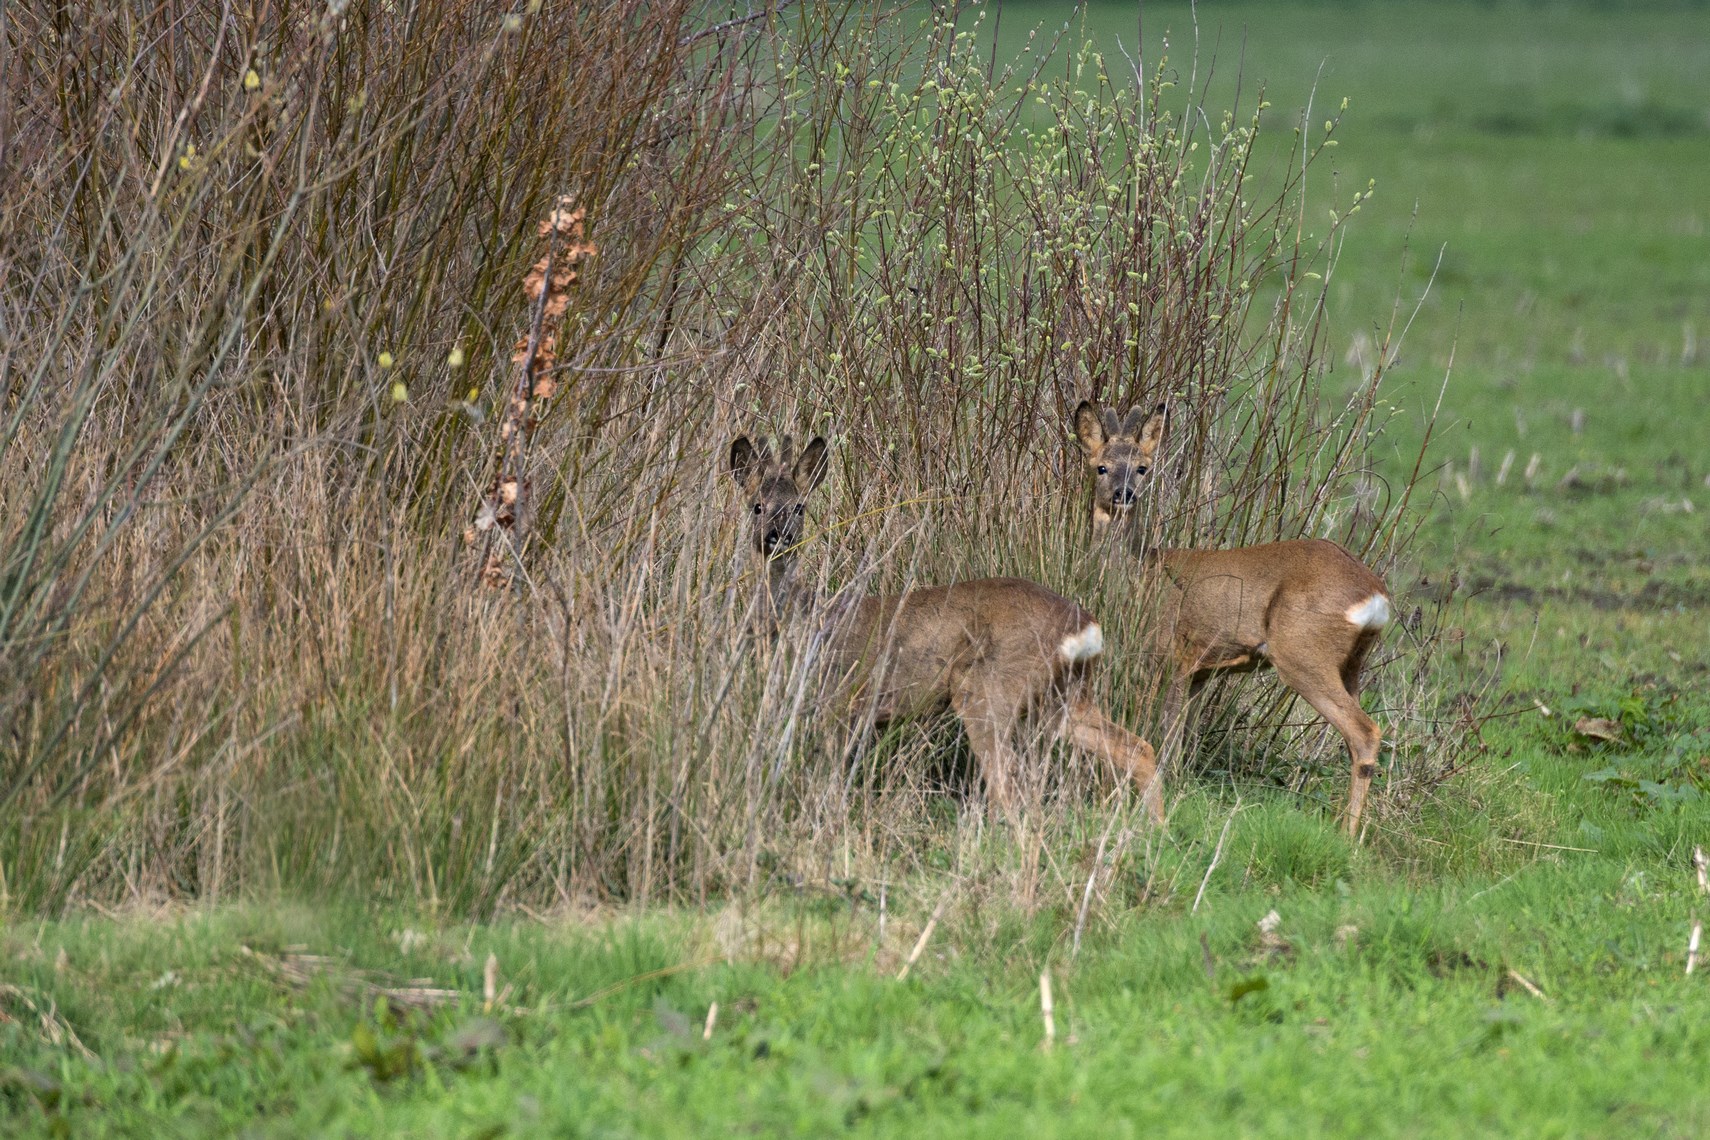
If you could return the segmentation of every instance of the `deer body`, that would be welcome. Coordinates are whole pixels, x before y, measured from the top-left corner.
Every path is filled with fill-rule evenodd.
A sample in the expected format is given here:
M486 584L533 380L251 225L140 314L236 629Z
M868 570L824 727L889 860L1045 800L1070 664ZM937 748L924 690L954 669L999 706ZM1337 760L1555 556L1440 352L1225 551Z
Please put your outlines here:
M1162 823L1163 809L1152 746L1108 719L1084 691L1087 674L1104 651L1102 629L1084 608L1036 583L1018 578L987 578L881 596L869 596L839 607L821 631L822 700L846 719L871 718L874 723L952 711L964 725L992 806L1014 812L1014 733L1028 713L1043 713L1056 736L1107 761L1136 782L1153 817ZM755 551L765 560L773 616L813 609L799 604L793 584L795 546L800 542L803 497L824 479L826 447L816 438L793 465L788 437L775 459L766 443L752 444L744 436L732 444L729 469L752 503Z
M1142 589L1158 606L1152 652L1170 669L1163 708L1167 741L1179 732L1187 700L1215 673L1274 667L1280 679L1344 736L1353 769L1345 824L1351 836L1357 832L1377 760L1382 731L1359 705L1360 675L1366 658L1391 616L1391 599L1381 577L1339 545L1322 539L1291 540L1230 549L1146 549L1135 533ZM1095 475L1093 528L1102 534L1131 515L1138 484L1150 470L1164 428L1163 406L1142 422L1136 410L1123 420L1084 401L1074 415L1075 434Z

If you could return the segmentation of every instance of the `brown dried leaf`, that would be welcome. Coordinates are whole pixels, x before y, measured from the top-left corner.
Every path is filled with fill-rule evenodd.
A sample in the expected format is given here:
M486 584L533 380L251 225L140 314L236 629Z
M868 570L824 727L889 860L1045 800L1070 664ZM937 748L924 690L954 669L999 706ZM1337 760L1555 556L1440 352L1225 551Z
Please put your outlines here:
M556 336L549 332L541 337L532 360L532 370L537 371L548 369L556 365L558 358L556 354ZM525 335L516 342L511 359L513 363L520 364L530 362L528 351L529 338Z
M541 258L530 270L525 276L523 284L525 293L530 300L538 300L545 286L548 266L548 258Z
M554 233L565 236L581 236L586 211L584 207L573 206L573 198L569 195L562 195L557 200L553 209L539 227L540 236L545 237Z
M1575 733L1593 739L1611 741L1622 739L1623 731L1621 724L1617 721L1605 718L1595 718L1585 717L1576 721L1573 727Z

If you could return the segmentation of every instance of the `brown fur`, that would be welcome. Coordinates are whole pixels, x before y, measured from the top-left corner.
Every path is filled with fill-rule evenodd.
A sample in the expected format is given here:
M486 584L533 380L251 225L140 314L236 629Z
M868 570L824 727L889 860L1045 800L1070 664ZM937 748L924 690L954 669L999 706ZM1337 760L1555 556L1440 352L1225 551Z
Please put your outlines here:
M856 600L831 617L825 628L826 701L847 717L870 715L875 723L953 710L966 730L992 806L1013 815L1016 809L1014 735L1023 717L1032 711L1049 715L1054 734L1108 762L1135 782L1155 820L1164 821L1153 748L1108 718L1084 690L1096 653L1072 662L1060 650L1066 640L1097 624L1082 607L1034 582L1015 578L988 578ZM743 493L756 555L765 560L770 586L764 598L775 621L797 610L792 583L805 496L825 477L825 442L815 438L794 463L787 437L775 457L768 444L741 437L731 444L729 467Z
M1343 735L1352 759L1352 773L1346 827L1356 835L1378 756L1381 730L1359 705L1360 673L1367 655L1381 634L1382 622L1361 627L1348 619L1351 609L1380 596L1387 615L1389 594L1381 578L1341 546L1321 539L1293 540L1225 550L1177 549L1148 550L1137 532L1129 536L1140 554L1144 583L1159 599L1153 652L1173 669L1164 694L1166 754L1176 738L1187 701L1213 673L1275 667L1280 679ZM1162 404L1142 422L1136 410L1124 422L1088 401L1077 407L1072 426L1094 476L1093 527L1097 535L1131 519L1139 485L1150 473L1166 422Z

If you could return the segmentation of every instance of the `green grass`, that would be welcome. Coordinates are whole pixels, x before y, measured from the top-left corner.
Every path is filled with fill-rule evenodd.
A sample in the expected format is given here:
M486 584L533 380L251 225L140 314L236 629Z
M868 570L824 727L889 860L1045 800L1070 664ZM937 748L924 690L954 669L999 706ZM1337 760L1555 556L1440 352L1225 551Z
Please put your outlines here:
M1243 28L1248 80L1264 80L1279 113L1301 105L1322 62L1317 107L1350 100L1337 157L1338 200L1375 178L1380 192L1350 227L1331 288L1337 360L1383 319L1397 291L1410 306L1442 259L1392 378L1392 479L1411 461L1426 410L1449 374L1432 462L1444 465L1414 580L1393 582L1403 609L1445 601L1467 637L1440 666L1445 686L1497 671L1499 699L1465 770L1409 815L1414 828L1350 846L1334 828L1334 807L1278 788L1203 783L1173 817L1169 842L1126 850L1078 957L1069 957L1078 897L1054 899L1028 918L976 883L965 886L907 982L893 976L939 894L934 881L893 885L882 943L876 898L801 890L740 912L610 914L461 926L409 911L270 903L8 924L0 935L0 1132L68 1135L538 1135L877 1134L1704 1135L1710 1122L1701 1058L1710 1047L1710 970L1683 977L1687 931L1710 911L1689 867L1693 845L1710 845L1710 575L1704 556L1710 472L1701 441L1710 331L1710 269L1703 238L1710 203L1710 47L1699 11L1608 12L1576 7L1202 3L1202 44L1221 26L1226 78ZM419 980L466 995L431 1013L401 1013L379 994ZM1037 976L1048 966L1057 984L1057 1048L1041 1052ZM1148 38L1169 24L1185 69L1186 8L1148 4ZM1097 9L1093 34L1133 46L1131 7ZM1008 3L1005 43L1055 6ZM1602 743L1573 730L1580 716L1619 720L1624 738ZM482 1010L483 965L492 953L506 994ZM1283 945L1267 945L1255 923L1274 908ZM712 1001L722 1009L710 1042L700 1032Z
M1186 895L1095 933L1069 964L1057 914L992 926L965 906L954 911L907 982L893 980L894 954L920 920L892 918L891 947L876 955L876 909L867 906L833 919L808 900L706 917L657 914L602 923L518 921L464 928L410 915L258 908L13 926L0 942L9 968L0 1105L13 1129L125 1134L700 1135L712 1131L990 1134L1024 1129L1049 1135L1254 1133L1422 1135L1457 1130L1535 1134L1698 1133L1710 1120L1710 1097L1691 1058L1710 1045L1710 991L1680 970L1694 885L1642 844L1623 852L1548 851L1498 880L1398 885L1356 874L1318 885L1248 885L1213 886L1195 915ZM464 990L466 999L430 1014L400 1013L372 990L412 979ZM1271 818L1230 844L1254 841L1261 861L1297 859L1325 843ZM1049 964L1055 977L1057 1048L1042 1053L1036 974ZM266 965L295 943L329 959L289 980ZM99 1059L51 1042L35 1021L44 1008ZM478 994L488 953L500 964L501 1002L484 1012ZM1268 942L1254 924L1273 908L1282 920ZM721 1011L710 1040L701 1037L713 1001Z
M1173 818L1168 842L1125 854L1078 956L1070 950L1076 898L1051 899L1031 917L976 880L963 886L906 982L894 978L935 900L936 883L892 885L884 917L870 894L804 887L757 904L696 912L566 913L469 925L352 902L311 907L258 903L13 923L0 930L0 1118L12 1134L331 1135L699 1135L743 1129L761 1134L1360 1134L1697 1135L1710 1123L1710 1097L1694 1059L1710 1046L1710 988L1683 972L1687 928L1706 911L1686 856L1710 831L1710 811L1680 763L1710 774L1703 702L1655 696L1579 710L1622 720L1629 742L1601 745L1575 735L1561 718L1503 718L1486 727L1483 759L1502 779L1446 786L1442 803L1419 810L1420 833L1349 845L1328 812L1281 792L1249 789L1240 800L1193 796ZM1043 1052L1037 977L1054 975L1057 1043ZM481 998L489 954L497 967L495 1006ZM451 991L449 1002L414 1008L425 989ZM701 1036L711 1002L721 1006L710 1040ZM1413 869L1397 865L1397 849L1419 853Z

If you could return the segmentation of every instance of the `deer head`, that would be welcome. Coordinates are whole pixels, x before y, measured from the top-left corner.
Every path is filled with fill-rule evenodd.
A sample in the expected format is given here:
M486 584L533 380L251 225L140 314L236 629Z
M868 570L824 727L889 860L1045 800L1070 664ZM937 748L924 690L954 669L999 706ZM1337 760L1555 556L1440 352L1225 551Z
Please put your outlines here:
M1149 417L1141 408L1132 409L1121 420L1113 409L1101 409L1091 401L1084 401L1076 408L1072 423L1074 434L1095 477L1092 516L1094 531L1103 531L1114 521L1125 517L1132 511L1144 482L1152 469L1166 419L1166 406L1160 403Z
M823 438L815 437L792 462L793 444L790 436L783 436L776 457L768 441L762 438L756 444L743 435L732 442L729 453L729 470L746 497L754 549L765 561L791 560L801 539L805 511L804 498L822 482L828 469L828 447Z

